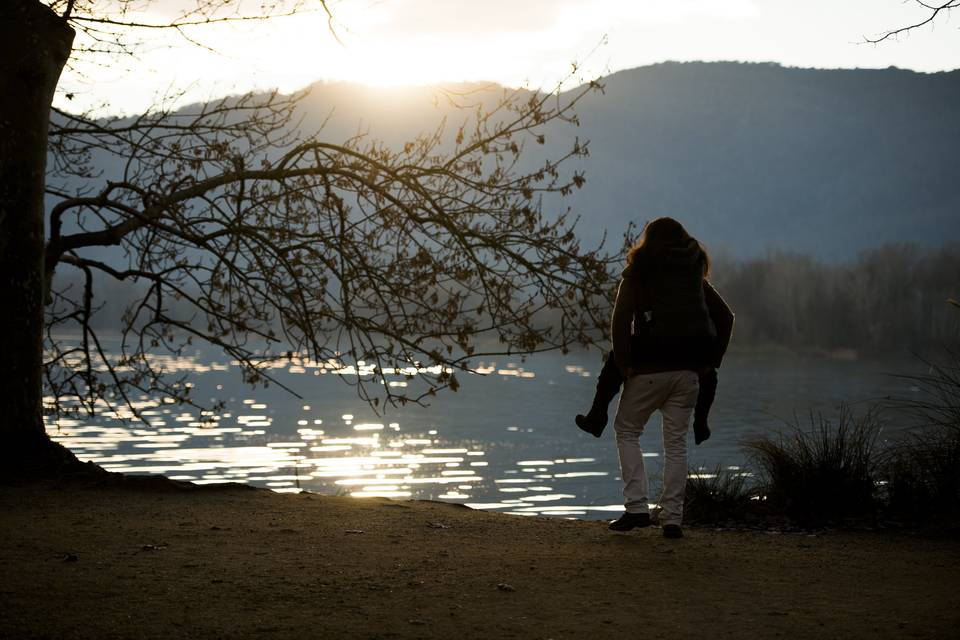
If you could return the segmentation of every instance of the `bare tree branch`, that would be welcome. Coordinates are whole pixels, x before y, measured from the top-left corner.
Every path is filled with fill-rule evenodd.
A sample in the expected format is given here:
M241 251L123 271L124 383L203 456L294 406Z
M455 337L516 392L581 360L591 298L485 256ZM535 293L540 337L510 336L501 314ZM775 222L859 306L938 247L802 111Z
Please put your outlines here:
M925 2L922 0L913 0L914 4L918 5L929 11L925 18L915 23L887 31L876 37L864 37L865 41L869 43L876 44L889 39L895 38L900 35L932 23L942 13L947 13L951 10L960 6L960 0L951 0L947 2L933 3Z
M573 230L577 220L541 210L543 194L563 195L584 185L583 175L565 164L588 153L588 145L573 138L567 151L551 160L521 162L528 144L539 147L558 126L576 126L575 104L601 85L592 82L571 93L518 91L473 96L463 123L452 130L442 125L394 149L360 135L339 143L300 133L299 105L303 95L245 95L175 111L162 108L134 118L103 120L57 111L51 129L48 192L58 200L49 209L46 257L51 326L79 325L84 345L49 339L50 385L64 393L85 392L83 406L91 410L116 387L163 394L190 403L189 387L168 378L151 356L158 348L177 353L197 340L221 349L241 364L247 381L280 384L270 372L275 361L300 359L341 369L361 360L374 363L350 381L370 404L422 402L440 390L459 386L454 373L483 355L562 349L600 339L608 316L613 267L606 254L581 248ZM125 283L134 300L123 317L119 355L100 353L93 325L93 290L106 279ZM60 270L79 270L88 286L57 289ZM422 383L405 391L389 386L388 379L411 375ZM89 250L118 246L125 258L120 262ZM95 167L111 164L121 168L101 178Z

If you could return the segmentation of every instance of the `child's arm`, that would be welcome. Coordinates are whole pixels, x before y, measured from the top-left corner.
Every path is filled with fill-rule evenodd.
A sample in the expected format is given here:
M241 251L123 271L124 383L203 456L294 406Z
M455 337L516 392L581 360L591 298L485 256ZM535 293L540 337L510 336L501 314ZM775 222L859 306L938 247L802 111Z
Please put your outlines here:
M611 336L613 344L614 359L621 374L624 378L628 377L630 366L632 362L630 332L635 307L634 296L634 287L630 278L624 277L620 282L611 321Z
M713 286L708 282L704 280L704 293L706 305L710 316L717 330L716 346L713 367L719 368L730 341L734 322L734 316L733 312Z

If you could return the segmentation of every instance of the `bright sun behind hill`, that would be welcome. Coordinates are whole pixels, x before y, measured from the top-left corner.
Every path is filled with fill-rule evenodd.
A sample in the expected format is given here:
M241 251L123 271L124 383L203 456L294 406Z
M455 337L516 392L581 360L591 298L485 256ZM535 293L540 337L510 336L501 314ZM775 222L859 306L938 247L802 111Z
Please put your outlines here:
M476 81L550 89L566 77L573 84L618 70L665 61L722 60L776 62L789 66L885 68L892 65L928 72L960 67L960 49L956 45L956 20L883 46L861 46L864 36L918 20L918 4L891 0L849 0L843 3L815 0L802 3L772 3L755 0L696 0L654 3L631 0L385 0L344 0L329 2L335 18L331 25L322 9L266 21L204 25L186 29L182 34L166 29L141 30L129 35L139 46L136 60L119 57L75 61L61 80L57 106L73 111L138 113L156 106L165 96L182 105L229 94L273 88L291 92L320 80L353 82L382 87ZM125 11L112 17L160 25L174 19L184 0L165 0L146 3L112 3ZM80 34L76 46L98 49L97 42ZM574 61L580 66L577 78L568 78Z
M257 65L259 74L272 74L282 77L295 76L303 78L299 86L320 78L353 82L380 87L390 87L476 80L492 80L507 84L542 83L547 76L551 81L563 75L571 61L560 57L556 63L542 66L540 77L532 77L517 68L518 34L491 32L482 38L460 40L436 33L413 33L387 38L374 17L357 16L349 30L334 30L341 42L332 36L326 21L319 16L291 20L276 24L277 34L267 46L262 47L262 60Z

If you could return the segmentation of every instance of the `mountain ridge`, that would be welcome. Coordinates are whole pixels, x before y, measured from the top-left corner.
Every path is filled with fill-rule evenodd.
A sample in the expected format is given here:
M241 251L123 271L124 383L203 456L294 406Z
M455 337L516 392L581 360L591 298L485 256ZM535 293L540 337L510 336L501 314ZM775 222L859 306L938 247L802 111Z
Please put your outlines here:
M545 147L531 145L523 166L531 168L544 157L559 157L577 137L589 141L590 156L570 164L586 173L585 187L566 198L546 198L545 209L552 215L569 207L580 220L577 230L586 245L593 245L607 232L609 249L616 251L626 227L660 215L676 216L712 250L737 258L750 258L772 251L793 251L829 261L844 261L871 247L901 242L932 246L960 238L960 185L955 168L960 166L960 120L954 116L960 103L960 70L926 73L900 69L812 69L767 63L711 62L666 62L616 72L600 80L604 92L587 94L576 107L581 126L550 125ZM304 132L319 130L321 139L338 143L363 132L396 148L421 133L433 131L445 117L449 132L470 116L470 110L451 107L434 86L382 90L357 84L316 82L300 105ZM505 88L490 82L445 84L471 94L468 102L490 104ZM102 180L109 179L123 167L104 165Z
M594 225L614 229L661 214L677 216L706 241L742 258L778 248L808 253L824 259L845 259L876 245L904 241L935 245L949 237L960 238L960 183L951 170L960 158L960 126L953 114L960 101L960 71L925 74L899 69L865 70L815 70L760 63L666 63L619 72L606 78L604 96L586 98L580 109L583 132L591 146L591 166L587 167L587 186L569 201L575 210L595 209Z

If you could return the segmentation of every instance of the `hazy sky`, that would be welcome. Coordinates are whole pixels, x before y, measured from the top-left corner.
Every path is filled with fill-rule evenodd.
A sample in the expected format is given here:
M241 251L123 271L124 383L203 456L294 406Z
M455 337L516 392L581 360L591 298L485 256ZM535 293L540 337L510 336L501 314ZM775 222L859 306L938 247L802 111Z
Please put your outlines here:
M343 44L338 44L329 32L325 14L319 12L261 23L193 28L186 33L214 51L193 45L174 33L150 34L137 59L93 65L78 63L84 77L68 73L60 86L76 95L71 104L60 93L57 104L74 109L107 104L112 111L132 112L146 109L160 94L188 89L187 99L202 99L253 88L277 87L288 91L320 79L354 81L377 85L418 84L465 80L491 80L509 84L549 88L568 74L574 61L580 63L579 79L666 60L717 60L772 61L786 65L824 68L897 66L926 72L960 68L960 10L902 38L878 45L864 44L864 38L923 18L923 10L905 0L335 0L329 3L337 19L335 28ZM185 0L158 0L141 20L160 21Z

